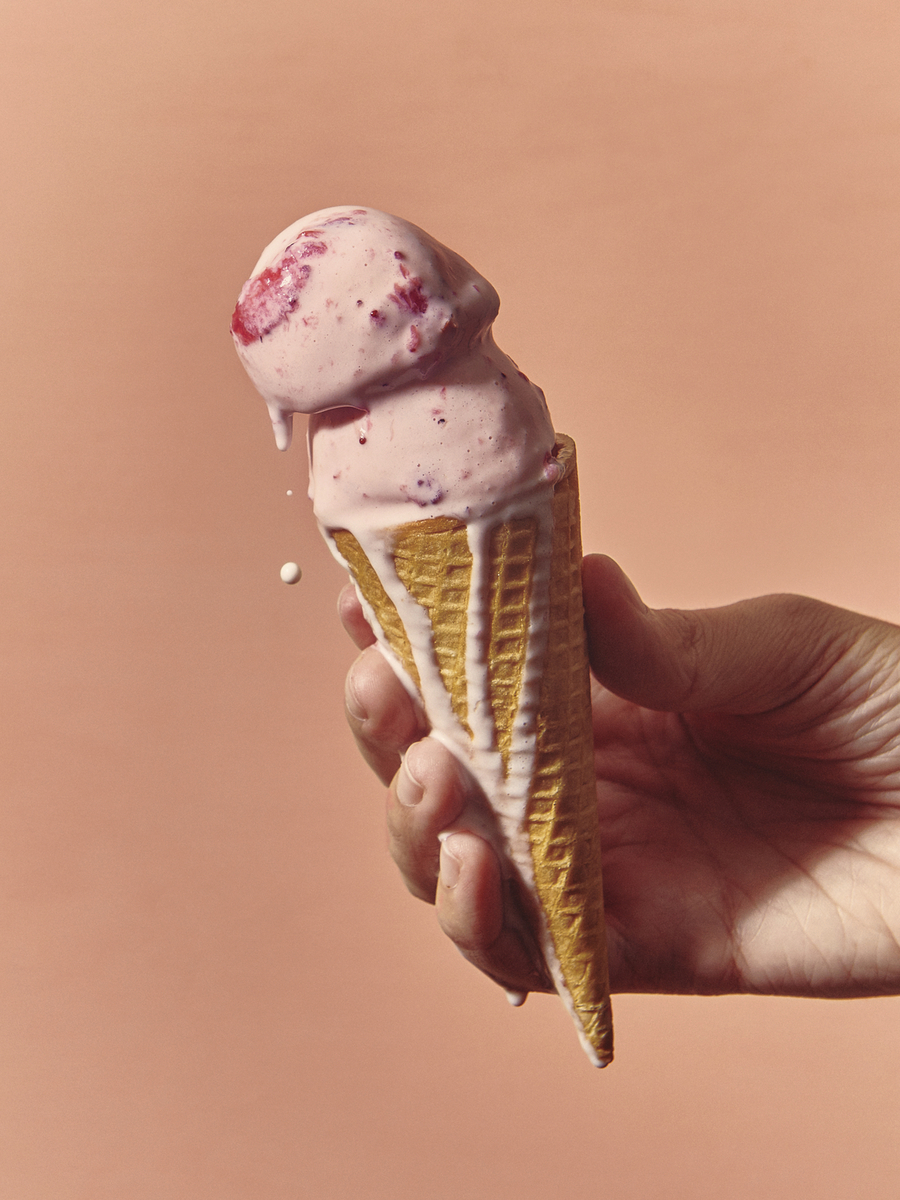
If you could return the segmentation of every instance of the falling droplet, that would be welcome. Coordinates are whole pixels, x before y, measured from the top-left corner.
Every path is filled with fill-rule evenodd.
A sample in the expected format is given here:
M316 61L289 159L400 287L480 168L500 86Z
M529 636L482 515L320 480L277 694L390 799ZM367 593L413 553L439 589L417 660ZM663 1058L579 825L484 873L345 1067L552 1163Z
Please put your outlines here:
M298 564L294 562L288 562L281 567L280 576L283 582L287 584L294 584L298 582L303 574Z

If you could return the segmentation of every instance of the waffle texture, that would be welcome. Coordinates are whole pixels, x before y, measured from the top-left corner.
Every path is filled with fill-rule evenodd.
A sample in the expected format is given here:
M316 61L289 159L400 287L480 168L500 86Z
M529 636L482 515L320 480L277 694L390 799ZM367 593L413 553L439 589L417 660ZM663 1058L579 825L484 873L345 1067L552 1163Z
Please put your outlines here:
M553 503L554 531L550 580L549 646L542 678L537 723L537 753L528 806L528 823L537 892L571 998L575 1016L601 1064L612 1059L612 1022L608 977L589 672L585 634L581 582L582 555L578 485L574 443L566 439L559 456L568 469L555 490Z
M549 578L547 644L543 656L534 741L534 758L525 815L536 896L562 980L562 991L593 1062L603 1066L612 1059L612 1026L608 984L589 679L581 585L580 511L574 441L559 434L555 453L564 470L552 500L553 534ZM487 695L493 719L494 743L508 772L528 657L538 538L538 518L524 517L499 523L489 533L484 618ZM435 658L457 719L470 736L466 668L467 624L474 563L464 522L442 517L409 523L391 531L393 566L406 591L429 615ZM331 531L336 545L380 625L384 635L417 688L421 685L410 642L397 608L355 537L346 530Z

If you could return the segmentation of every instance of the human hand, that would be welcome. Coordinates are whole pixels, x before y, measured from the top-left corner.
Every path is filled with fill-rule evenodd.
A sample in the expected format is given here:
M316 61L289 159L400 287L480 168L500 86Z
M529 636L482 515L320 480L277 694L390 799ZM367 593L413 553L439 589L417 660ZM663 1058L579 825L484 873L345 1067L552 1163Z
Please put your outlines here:
M900 993L900 628L799 596L770 596L701 612L650 611L612 560L590 555L584 566L585 607L592 667L596 768L612 990L711 994L734 992L839 997ZM347 677L350 722L361 749L389 790L388 821L393 856L412 894L437 903L439 922L469 960L511 991L548 990L549 983L489 845L471 833L455 833L440 846L437 836L459 819L473 784L450 754L428 736L424 720L377 649L366 649ZM375 641L349 588L340 601L344 623L362 649Z

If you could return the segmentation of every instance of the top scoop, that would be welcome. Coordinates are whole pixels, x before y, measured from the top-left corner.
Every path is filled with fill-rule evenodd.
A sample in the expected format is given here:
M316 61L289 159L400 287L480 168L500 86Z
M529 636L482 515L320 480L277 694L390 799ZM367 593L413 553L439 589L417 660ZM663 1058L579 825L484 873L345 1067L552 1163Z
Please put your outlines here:
M468 262L407 221L364 207L338 207L315 212L290 226L266 248L241 293L231 324L235 345L246 370L268 405L279 449L289 446L293 412L310 413L311 494L320 523L330 528L357 525L367 512L385 527L421 517L451 515L467 521L499 514L512 496L520 503L537 491L551 490L560 473L552 456L555 438L543 394L494 343L490 328L500 306L496 291Z

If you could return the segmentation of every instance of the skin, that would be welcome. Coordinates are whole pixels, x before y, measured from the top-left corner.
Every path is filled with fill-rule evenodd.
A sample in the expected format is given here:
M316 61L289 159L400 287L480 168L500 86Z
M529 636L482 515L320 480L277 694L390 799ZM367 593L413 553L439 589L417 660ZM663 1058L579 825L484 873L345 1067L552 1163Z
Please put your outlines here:
M584 564L585 609L592 669L597 788L612 991L853 997L900 994L900 627L808 599L780 594L701 611L649 610L613 560L589 555ZM551 990L548 978L487 843L464 829L438 841L459 817L473 783L449 753L427 735L427 726L378 650L351 587L338 605L345 626L362 652L347 677L347 716L361 752L388 789L387 816L391 853L411 893L435 905L440 926L475 966L512 991Z

